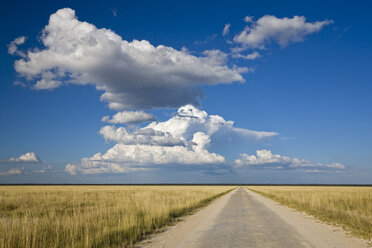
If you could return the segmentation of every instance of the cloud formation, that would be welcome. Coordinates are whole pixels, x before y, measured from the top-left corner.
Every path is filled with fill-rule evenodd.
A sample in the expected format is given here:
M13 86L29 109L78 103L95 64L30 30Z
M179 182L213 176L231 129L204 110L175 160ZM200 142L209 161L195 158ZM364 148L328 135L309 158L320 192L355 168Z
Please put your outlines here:
M65 167L65 171L70 174L73 175L77 175L77 167L73 164L67 164Z
M207 151L215 135L234 134L247 138L260 139L274 136L278 134L274 132L268 132L256 131L233 127L234 122L224 120L221 116L215 115L211 115L191 105L186 105L179 108L176 114L168 120L163 122L153 122L146 126L132 131L124 127L106 126L101 128L100 133L107 141L113 141L117 143L104 154L98 153L89 158L83 158L79 164L70 164L66 166L66 171L73 175L79 172L87 174L94 173L118 173L131 171L145 168L140 166L155 164L184 164L188 165L215 164L221 164L226 162L225 158L221 155Z
M305 36L314 33L318 32L324 27L334 22L329 20L310 22L306 22L306 18L303 16L295 16L292 18L280 18L270 15L266 15L255 21L250 17L245 19L246 22L250 24L240 33L234 37L234 41L246 48L257 48L261 49L265 48L265 44L271 42L277 42L282 48L291 43L303 41Z
M256 51L253 51L255 52L245 55L243 55L238 52L239 53L233 53L232 56L234 58L240 58L248 60L254 60L260 57L261 57L260 53Z
M114 124L130 124L141 123L149 121L153 121L156 120L155 116L149 113L145 113L144 111L121 111L123 112L119 112L116 114L110 119L110 117L108 116L104 116L101 121Z
M224 36L228 35L230 30L231 24L225 24L222 34Z
M234 121L226 121L223 117L216 115L210 115L206 112L199 109L191 105L186 105L179 108L176 115L164 122L153 122L142 128L131 131L124 127L106 126L101 128L99 132L105 139L107 141L113 141L118 143L127 144L159 145L164 146L187 146L192 138L195 132L202 132L210 136L219 133L237 134L237 135L255 139L260 139L274 136L278 134L274 132L257 131L234 127Z
M75 11L69 8L64 8L51 15L47 26L43 30L40 38L45 48L29 50L25 58L15 61L15 68L19 75L37 83L32 87L37 90L53 89L69 83L81 85L93 84L98 90L105 92L101 95L101 100L109 103L109 107L113 109L126 109L160 107L177 107L189 103L197 105L203 96L203 91L197 86L237 82L244 82L242 74L247 68L228 67L222 53L217 51L204 53L204 56L195 56L188 53L185 48L180 51L164 45L154 46L145 40L140 41L136 40L129 42L109 29L99 28L87 22L78 21ZM9 45L12 55L18 51L15 45L23 42L20 38Z
M3 172L0 172L0 176L5 176L14 175L21 174L22 172L20 169L14 168L7 171Z
M119 143L130 145L134 145L141 144L148 145L171 146L185 146L185 141L182 139L173 137L170 133L167 132L157 131L151 128L144 128L131 132L124 127L117 128L114 126L105 126L100 129L99 133L103 136L106 141L113 141Z
M24 44L26 42L27 38L28 37L22 36L20 36L12 41L8 46L8 53L12 55L16 55L20 56L24 58L26 57L26 54L18 49L18 46Z
M200 131L210 135L220 132L238 133L244 136L256 139L260 139L274 136L279 134L275 132L256 131L234 127L234 121L226 121L223 117L216 115L210 115L205 111L203 111L191 105L186 105L179 108L176 115L168 120L164 122L153 122L148 125L147 128L151 128L157 131L166 132L172 134L172 136L176 138L180 138L185 140L189 140L195 131Z
M11 158L6 162L15 163L41 163L41 161L39 157L33 152L29 152L21 155L17 158Z
M89 158L83 158L78 165L72 164L68 164L64 170L72 175L76 175L78 171L84 174L111 173L121 173L147 169L139 166L144 166L154 164L201 164L224 163L225 161L223 156L213 153L209 153L205 148L210 142L209 137L205 134L201 132L196 132L192 140L193 145L188 147L182 146L171 146L149 145L128 145L120 143L111 148L104 154L98 153Z
M5 176L23 174L29 174L42 173L51 172L52 170L52 166L50 165L45 165L38 163L39 164L34 164L18 168L14 168L10 169L7 171L0 171L0 176Z
M291 158L284 156L276 154L271 154L273 153L269 150L262 149L264 150L257 150L255 155L251 155L244 153L240 155L240 158L235 160L236 167L240 167L252 166L257 168L280 169L289 169L304 168L308 169L311 168L315 168L312 170L308 170L308 172L312 172L315 170L327 169L344 170L345 166L339 163L331 163L327 164L321 163L314 163L307 160L295 158Z

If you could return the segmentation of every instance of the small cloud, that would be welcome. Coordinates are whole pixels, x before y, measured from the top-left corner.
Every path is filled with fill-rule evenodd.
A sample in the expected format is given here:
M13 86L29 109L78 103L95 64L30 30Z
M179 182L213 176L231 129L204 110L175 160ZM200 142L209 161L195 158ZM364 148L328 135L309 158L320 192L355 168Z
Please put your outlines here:
M21 155L17 158L11 158L6 162L17 163L42 163L38 156L33 152L29 152Z
M253 18L255 17L252 16L246 16L244 19L244 20L246 23L250 23L253 22Z
M61 81L55 80L47 80L43 78L43 79L40 80L36 82L36 83L33 87L33 89L38 90L52 90L61 86L62 85Z
M3 172L0 172L0 176L5 176L14 175L21 174L22 172L20 169L14 168L7 171Z
M46 166L42 166L38 169L32 170L31 173L42 173L42 174L47 172L51 170L52 168L52 166L50 165Z
M305 170L306 173L311 174L330 174L328 173L337 174L343 174L352 173L352 171L348 170L323 170L317 169L313 169L311 170Z
M225 24L222 34L224 36L228 35L230 30L231 24Z
M291 158L277 154L272 154L271 150L262 149L264 150L257 150L256 155L240 154L240 158L235 160L236 167L253 166L257 168L280 169L296 169L300 168L307 169L309 173L314 173L318 170L326 170L341 171L345 170L345 166L340 163L314 163L307 160L295 158Z
M255 60L257 58L261 57L260 53L256 51L253 52L253 53L245 55L239 54L241 53L236 53L232 54L232 57L235 58L240 58L248 60Z
M65 168L65 171L70 174L73 175L77 175L77 166L73 164L67 164Z
M115 124L130 124L141 123L150 121L154 121L156 120L155 116L149 113L145 113L144 111L121 111L123 112L119 112L112 117L112 119L111 120L109 116L104 116L101 121L104 122Z
M13 84L13 85L18 86L24 87L24 88L28 86L23 82L19 81L15 81Z
M291 43L300 42L304 40L304 37L310 34L318 32L326 26L332 24L333 20L328 20L312 22L307 22L305 16L295 16L292 18L277 18L276 16L266 15L253 22L253 17L246 17L245 20L251 26L246 26L244 30L234 37L234 42L241 44L245 48L253 48L264 49L266 43L272 42L276 42L282 47L284 47Z
M27 37L25 36L20 36L12 41L8 46L8 53L12 55L18 55L25 59L26 55L24 52L18 50L18 46L24 44L27 39Z
M118 8L112 8L110 9L114 17L116 17L118 13Z

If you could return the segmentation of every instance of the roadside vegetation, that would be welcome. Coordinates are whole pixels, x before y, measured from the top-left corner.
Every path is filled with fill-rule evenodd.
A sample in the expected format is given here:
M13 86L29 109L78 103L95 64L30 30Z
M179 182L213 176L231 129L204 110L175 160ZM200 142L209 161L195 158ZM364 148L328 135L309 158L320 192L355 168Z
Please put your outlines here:
M131 246L146 235L172 222L178 217L187 214L200 207L207 204L212 200L232 189L232 187L222 186L0 186L0 247L38 247L122 247Z
M248 189L279 202L282 204L314 216L319 219L330 224L341 226L356 236L364 238L368 240L372 240L372 187L358 187L318 186L250 186Z

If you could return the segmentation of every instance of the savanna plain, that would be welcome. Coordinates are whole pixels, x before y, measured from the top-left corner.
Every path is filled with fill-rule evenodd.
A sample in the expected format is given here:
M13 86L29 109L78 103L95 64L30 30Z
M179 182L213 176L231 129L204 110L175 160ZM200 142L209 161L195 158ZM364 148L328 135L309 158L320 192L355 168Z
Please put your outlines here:
M236 186L0 186L0 247L131 247L136 242L142 239L148 234L156 232L163 227L209 203L216 198L236 188ZM335 225L341 226L354 235L370 240L372 236L372 187L271 186L248 186L247 188L290 207L314 216L320 220Z

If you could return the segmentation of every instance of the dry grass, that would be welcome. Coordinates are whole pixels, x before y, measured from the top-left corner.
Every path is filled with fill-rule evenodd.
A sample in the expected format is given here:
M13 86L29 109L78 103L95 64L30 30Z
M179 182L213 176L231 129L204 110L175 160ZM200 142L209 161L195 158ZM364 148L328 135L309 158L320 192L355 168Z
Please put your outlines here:
M178 217L184 215L205 204L232 188L221 186L1 186L0 191L0 247L49 247L123 247L130 246L147 234L154 231L171 222Z
M347 187L329 186L325 187L315 186L251 186L249 189L288 206L307 213L321 220L331 224L339 225L356 236L364 238L368 240L372 240L372 187Z

